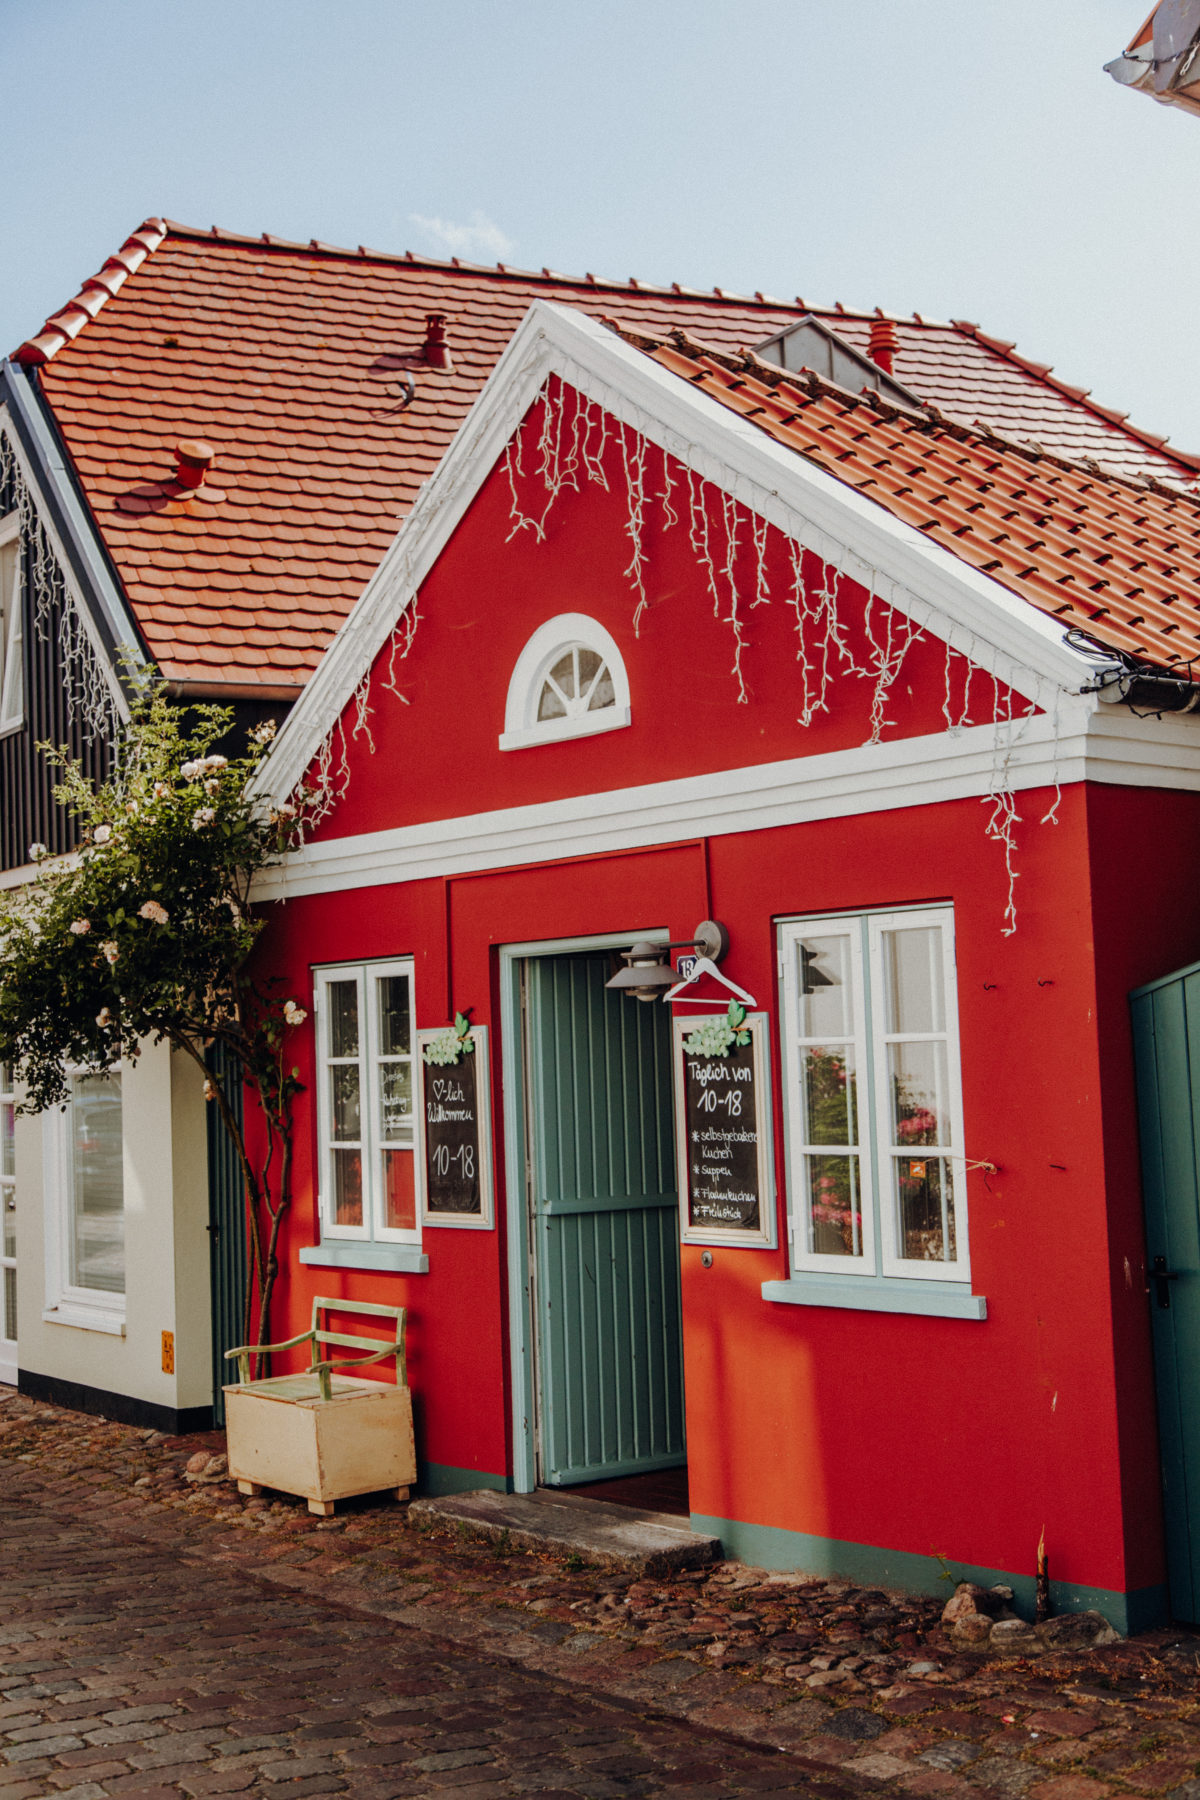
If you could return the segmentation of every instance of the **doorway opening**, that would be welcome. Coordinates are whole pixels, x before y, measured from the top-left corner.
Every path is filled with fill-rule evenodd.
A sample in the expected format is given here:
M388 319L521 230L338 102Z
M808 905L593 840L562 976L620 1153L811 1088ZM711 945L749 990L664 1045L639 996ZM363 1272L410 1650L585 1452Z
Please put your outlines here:
M509 1207L514 1273L515 1459L518 1490L567 1487L645 1510L687 1512L678 1221L669 1009L632 1001L604 986L613 971L612 949L595 942L512 947L513 1013L505 1051L518 1077L509 1123L510 1193L526 1201Z

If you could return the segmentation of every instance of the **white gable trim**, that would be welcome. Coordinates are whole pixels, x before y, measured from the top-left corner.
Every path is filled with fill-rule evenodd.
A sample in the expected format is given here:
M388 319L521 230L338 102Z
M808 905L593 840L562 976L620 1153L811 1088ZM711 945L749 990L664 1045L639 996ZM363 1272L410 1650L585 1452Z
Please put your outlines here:
M998 781L996 727L985 723L962 731L894 740L851 749L365 833L324 839L302 847L256 880L255 899L267 900L445 877L664 846L677 842L990 796ZM1010 792L1096 782L1200 793L1200 718L1141 720L1123 708L1093 708L1084 700L1064 701L1056 733L1052 716L1038 714L1015 725L1005 774Z
M1063 642L1063 627L872 501L806 461L581 313L544 302L533 303L453 440L282 729L254 784L257 792L280 800L292 792L337 721L550 374L555 374L593 401L855 580L874 587L878 596L1031 700L1053 707L1057 693L1077 691L1090 670Z
M90 646L112 696L115 712L123 722L130 717L129 703L96 623L91 604L76 578L74 563L59 532L37 474L27 454L19 430L6 403L0 402L0 425L28 493L37 522L44 533L62 576L67 600L81 620ZM136 631L113 587L109 576L97 588L98 599L113 627L127 626L129 636L116 642L126 644L137 662L145 662L139 648ZM58 496L66 506L68 497L60 453L55 452L58 468L50 468ZM28 427L35 421L31 412L22 416L22 423ZM92 549L96 567L103 567L93 544ZM27 632L35 628L31 615L25 621ZM72 494L70 503L84 517ZM25 595L27 605L32 607L32 596ZM89 567L89 575L95 574L95 568ZM64 479L57 479L60 470Z

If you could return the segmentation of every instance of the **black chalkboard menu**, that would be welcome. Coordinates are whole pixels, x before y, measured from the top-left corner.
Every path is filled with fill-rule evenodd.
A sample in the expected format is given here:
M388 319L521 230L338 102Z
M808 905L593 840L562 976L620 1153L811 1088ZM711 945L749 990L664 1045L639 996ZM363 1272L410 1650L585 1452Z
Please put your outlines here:
M423 1222L432 1225L490 1228L493 1222L487 1033L485 1027L472 1027L467 1035L474 1048L451 1061L441 1060L454 1036L451 1031L418 1031L418 1116Z
M683 1241L688 1242L772 1246L775 1241L775 1217L766 1044L767 1015L751 1014L741 1024L741 1034L750 1036L747 1044L732 1043L724 1054L704 1054L695 1044L720 1042L720 1032L697 1032L697 1026L715 1027L725 1023L720 1017L677 1018L674 1022L677 1140Z

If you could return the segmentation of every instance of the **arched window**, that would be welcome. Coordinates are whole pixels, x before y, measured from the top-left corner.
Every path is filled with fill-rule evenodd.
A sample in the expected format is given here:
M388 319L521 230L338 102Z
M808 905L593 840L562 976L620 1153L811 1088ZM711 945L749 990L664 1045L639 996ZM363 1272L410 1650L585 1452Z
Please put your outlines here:
M504 730L499 740L501 750L510 750L628 727L631 721L628 680L622 658L612 635L585 614L562 614L544 623L532 636L517 659L508 690Z

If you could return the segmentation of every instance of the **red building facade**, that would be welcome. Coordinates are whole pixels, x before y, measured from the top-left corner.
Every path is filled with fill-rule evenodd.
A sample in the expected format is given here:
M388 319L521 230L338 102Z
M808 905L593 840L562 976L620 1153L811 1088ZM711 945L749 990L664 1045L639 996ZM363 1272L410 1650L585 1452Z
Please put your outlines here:
M1009 1581L1026 1601L1043 1530L1061 1608L1097 1607L1125 1630L1162 1616L1164 1567L1127 993L1197 954L1187 879L1200 840L1200 747L1190 720L1147 719L1092 692L1101 675L1166 661L1130 608L1082 653L1064 642L1057 542L1032 571L1022 535L1066 497L1033 489L1069 479L985 438L918 425L881 402L766 378L540 306L531 313L278 740L263 786L279 802L309 784L307 843L263 888L272 905L263 961L310 1014L293 1039L304 1090L274 1336L304 1328L314 1294L406 1304L423 1479L433 1491L590 1480L686 1462L692 1518L747 1561L931 1588L946 1560L965 1578ZM416 1060L459 1012L477 1029L473 1075L490 1106L477 1141L486 1179L463 1214L430 1211L426 1108L436 1080L453 1102L456 1063ZM694 1048L703 1019L752 1031L755 1162L708 1209L686 1080L715 1091L737 1061ZM744 1021L709 976L710 1007L638 1001L604 985L635 940L683 946L713 918L730 936L719 971L746 996ZM748 1133L705 1139L733 1164Z

